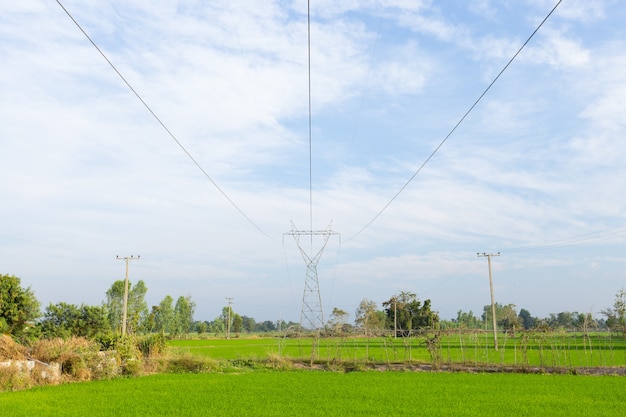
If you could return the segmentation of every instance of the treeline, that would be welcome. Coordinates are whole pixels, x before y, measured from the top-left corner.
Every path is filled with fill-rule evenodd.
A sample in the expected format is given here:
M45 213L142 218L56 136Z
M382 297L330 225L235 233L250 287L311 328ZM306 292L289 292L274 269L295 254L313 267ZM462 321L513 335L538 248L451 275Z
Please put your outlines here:
M531 330L535 329L542 330L591 331L612 331L626 334L626 290L620 290L616 295L614 305L601 311L603 318L595 318L591 313L571 312L567 311L556 313L552 313L547 317L542 318L533 316L527 309L522 308L518 312L514 304L503 305L495 302L496 327L502 331ZM456 318L441 323L442 328L487 329L493 329L492 305L485 305L479 318L472 311L466 312L459 310Z
M42 338L67 338L73 336L94 339L105 345L119 335L124 326L127 334L144 334L159 333L174 338L185 337L191 333L208 334L216 336L234 336L245 333L310 330L300 329L298 323L266 320L257 322L254 318L236 313L231 306L223 307L220 315L209 321L195 321L194 316L196 305L190 296L179 296L176 300L168 294L159 304L148 308L145 298L148 289L144 282L129 283L127 301L124 306L125 281L115 281L106 292L104 301L98 306L78 305L63 302L47 305L42 313L39 303L30 288L22 288L19 278L9 275L0 275L0 333L12 335L16 340L25 341ZM334 308L323 330L328 335L337 334L385 335L408 336L426 330L434 330L458 328L467 329L492 329L491 305L485 306L480 317L471 312L459 311L455 319L441 321L437 312L433 310L429 299L422 301L413 292L403 291L382 302L382 310L374 301L363 299L355 312L354 320L350 323L350 313L339 308ZM497 329L505 331L528 330L536 328L544 328L574 330L610 330L626 333L626 290L617 292L614 305L602 311L605 319L596 319L590 313L562 312L543 318L533 317L528 310L522 309L518 312L513 304L495 304Z

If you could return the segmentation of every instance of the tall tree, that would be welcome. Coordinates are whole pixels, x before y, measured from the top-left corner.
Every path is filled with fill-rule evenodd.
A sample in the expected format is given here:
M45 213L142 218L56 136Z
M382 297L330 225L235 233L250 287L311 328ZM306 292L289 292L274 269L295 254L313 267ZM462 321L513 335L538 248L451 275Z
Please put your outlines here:
M236 313L234 313L233 318L232 327L232 331L233 331L237 334L241 333L241 332L243 328L243 317Z
M148 314L147 305L145 301L145 296L147 292L147 288L144 282L140 279L135 286L129 281L129 287L127 303L127 331L131 333L135 332L140 328L141 322ZM122 321L124 297L124 280L116 280L106 294L106 300L105 304L108 312L111 329L120 330L122 326Z
M528 310L524 309L521 309L518 315L519 319L520 320L523 327L527 330L534 328L536 325L537 320L536 318L531 316L531 314Z
M166 295L162 301L159 304L157 312L155 319L155 326L157 331L167 333L173 333L175 324L174 301L170 295Z
M373 300L363 299L360 303L356 311L355 320L355 326L362 332L367 335L370 335L384 328L385 320L384 312L377 310L377 305Z
M40 317L40 304L31 290L30 287L22 288L20 279L12 275L0 275L0 333L10 334L19 340L27 338L29 323Z
M194 323L193 317L195 308L195 303L192 301L190 296L184 297L180 296L177 300L174 310L174 328L172 333L179 336L190 332Z
M345 310L335 307L332 311L330 318L329 325L332 329L333 332L338 334L343 332L345 326L346 326L349 315Z

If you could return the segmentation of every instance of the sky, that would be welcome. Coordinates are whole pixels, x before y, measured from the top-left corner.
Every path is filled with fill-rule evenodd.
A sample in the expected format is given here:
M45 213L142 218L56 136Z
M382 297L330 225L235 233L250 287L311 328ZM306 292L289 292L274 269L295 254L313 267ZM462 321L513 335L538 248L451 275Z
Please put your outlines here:
M325 320L336 307L348 312L352 321L363 298L380 303L405 290L430 301L443 320L455 318L459 309L479 315L490 302L488 262L476 253L501 254L491 258L495 300L542 317L569 310L600 315L626 284L626 46L626 6L618 0L563 0L492 86L488 88L556 4L557 0L491 1L370 0L366 1L310 1L310 54L306 1L219 1L76 0L0 2L0 273L18 276L45 307L51 303L100 304L114 281L125 278L125 264L115 256L141 257L129 263L129 281L145 281L148 305L156 305L167 295L193 297L196 320L214 320L231 297L234 311L258 320L300 321L306 264L290 231L333 231L325 247L321 235L300 237L301 248L309 258L324 249L316 266ZM115 68L118 74L63 9L75 19Z

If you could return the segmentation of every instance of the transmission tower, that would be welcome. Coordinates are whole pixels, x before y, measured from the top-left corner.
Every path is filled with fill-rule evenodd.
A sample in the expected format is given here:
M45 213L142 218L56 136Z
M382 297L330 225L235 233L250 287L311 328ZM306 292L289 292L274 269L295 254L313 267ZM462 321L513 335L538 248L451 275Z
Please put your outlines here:
M305 328L313 330L321 330L324 326L324 322L322 304L317 271L317 265L322 255L331 236L340 234L331 230L330 225L328 229L324 230L310 230L308 231L298 230L292 222L292 230L284 235L292 235L306 264L306 272L300 321L301 328ZM313 236L322 236L322 245L315 255L313 255ZM311 251L307 252L302 246L299 239L304 236L309 236L311 241Z

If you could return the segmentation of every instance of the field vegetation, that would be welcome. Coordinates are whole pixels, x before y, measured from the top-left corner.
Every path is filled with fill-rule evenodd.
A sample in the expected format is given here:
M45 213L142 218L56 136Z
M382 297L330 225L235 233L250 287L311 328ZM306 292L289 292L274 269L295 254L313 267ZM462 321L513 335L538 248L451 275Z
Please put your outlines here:
M331 337L327 338L305 337L249 337L229 340L221 339L190 339L172 340L167 342L173 352L202 356L214 359L264 361L278 360L293 363L325 365L332 367L365 368L378 365L427 365L433 369L473 367L480 369L499 367L520 371L583 372L587 368L596 368L606 373L623 373L626 368L626 340L620 336L616 336L609 333L523 332L512 335L501 333L499 349L494 350L491 332L478 332L448 331L407 337Z
M8 394L0 394L0 410L11 410L12 417L31 416L89 416L93 417L117 415L132 416L179 416L183 415L240 416L251 415L274 416L296 415L319 416L374 416L378 415L411 416L422 414L432 416L530 415L535 416L622 416L626 403L623 393L623 379L619 377L604 377L556 375L386 372L249 372L241 371L220 373L157 375L141 378L105 380L86 384L75 384L41 388Z

